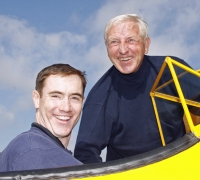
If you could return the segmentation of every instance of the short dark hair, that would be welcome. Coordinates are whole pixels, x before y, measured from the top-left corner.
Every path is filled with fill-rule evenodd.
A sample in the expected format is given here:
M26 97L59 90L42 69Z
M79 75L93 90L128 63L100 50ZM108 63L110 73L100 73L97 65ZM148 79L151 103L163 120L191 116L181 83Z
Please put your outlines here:
M58 64L54 64L43 69L38 73L36 80L36 84L35 88L42 97L42 88L43 90L45 80L51 75L58 75L65 76L74 75L78 75L80 78L82 82L83 89L83 93L84 93L87 81L86 79L86 75L85 71L81 71L77 69L76 69L68 64L64 64L60 63Z

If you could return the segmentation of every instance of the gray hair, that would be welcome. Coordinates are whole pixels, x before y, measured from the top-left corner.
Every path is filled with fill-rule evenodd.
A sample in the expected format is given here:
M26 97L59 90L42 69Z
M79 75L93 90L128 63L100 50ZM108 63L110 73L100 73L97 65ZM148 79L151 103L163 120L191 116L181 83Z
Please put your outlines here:
M107 43L108 34L111 28L116 25L125 21L131 21L135 22L138 26L139 28L140 34L143 38L144 42L145 40L148 36L148 24L144 21L142 17L136 14L122 14L124 15L120 15L115 17L108 22L109 23L105 26L104 33L104 40L106 45Z

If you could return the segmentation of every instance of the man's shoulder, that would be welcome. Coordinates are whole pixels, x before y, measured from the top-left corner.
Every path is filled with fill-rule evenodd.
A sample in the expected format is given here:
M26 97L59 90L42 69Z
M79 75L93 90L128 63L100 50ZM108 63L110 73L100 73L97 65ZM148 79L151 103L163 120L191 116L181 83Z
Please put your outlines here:
M145 59L146 59L156 65L159 65L163 63L166 58L167 57L169 57L179 62L184 63L186 62L182 59L178 57L169 55L168 56L155 56L145 55Z
M18 135L8 144L7 148L9 149L13 147L13 148L16 147L14 148L19 147L24 147L28 145L29 133L29 131L25 132L24 132ZM23 143L25 146L22 146ZM27 143L24 143L25 142Z
M43 142L45 142L44 138L45 139L49 141L48 137L44 136L42 132L39 130L32 128L29 131L25 132L22 133L15 137L8 145L4 150L2 153L15 154L19 154L28 150L34 147L41 146L45 146L46 143Z
M104 100L107 96L107 95L110 91L112 84L112 82L114 74L113 71L114 73L114 66L112 66L108 71L104 73L94 85L90 91L88 95L86 103L87 101L88 103L91 99L94 102L99 102L104 101Z
M115 68L114 67L113 65L112 67L107 70L99 79L95 84L93 87L102 86L105 84L106 84L110 83L111 77L115 74L113 73Z
M6 166L8 166L8 164L12 164L18 157L29 149L30 149L30 143L28 139L28 133L26 132L24 132L15 137L7 146L2 152L1 154L1 158L0 171L2 170L2 163Z
M30 148L30 141L29 137L30 131L29 131L22 133L18 135L13 139L12 140L3 151L2 154L19 154L24 151L28 148Z
M153 67L158 71L159 71L166 58L167 57L169 57L176 61L180 62L181 64L185 64L183 65L189 66L184 60L180 58L175 56L153 56L145 55L145 60Z

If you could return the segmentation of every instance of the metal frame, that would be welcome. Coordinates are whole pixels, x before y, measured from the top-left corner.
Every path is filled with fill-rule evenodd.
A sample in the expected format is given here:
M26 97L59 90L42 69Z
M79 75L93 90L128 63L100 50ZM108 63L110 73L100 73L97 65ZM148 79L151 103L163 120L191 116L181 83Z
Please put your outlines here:
M154 97L156 97L175 102L183 104L182 105L183 109L185 113L186 119L188 123L190 130L196 137L200 137L200 124L195 126L192 120L190 113L188 109L188 105L191 105L200 108L200 103L187 99L185 99L179 82L178 77L182 77L181 76L188 72L193 74L197 76L198 77L200 77L200 71L196 71L176 61L169 57L166 57L166 58L155 81L155 82L150 92L150 94L152 101L158 126L159 131L161 139L163 146L165 146L166 145L160 121L159 116ZM170 83L172 82L173 80L178 93L178 97L173 96L158 92L160 89L166 86ZM172 80L171 80L167 82L161 86L157 87L158 84L166 67L167 66L168 66L172 76ZM185 70L186 72L183 73L178 76L177 75L176 73L173 65L175 65Z

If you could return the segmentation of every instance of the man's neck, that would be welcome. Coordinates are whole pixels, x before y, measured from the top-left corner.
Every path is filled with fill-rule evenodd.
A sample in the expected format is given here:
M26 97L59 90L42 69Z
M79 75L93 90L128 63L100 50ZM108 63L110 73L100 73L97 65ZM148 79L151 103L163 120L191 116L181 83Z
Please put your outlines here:
M66 149L67 147L68 146L71 135L70 133L70 135L64 138L58 138L61 142Z
M32 127L37 127L38 128L50 137L58 144L64 148L66 149L66 148L68 144L69 140L68 140L64 142L66 144L63 144L63 143L60 139L55 136L46 128L40 124L36 122L34 123L32 123Z

